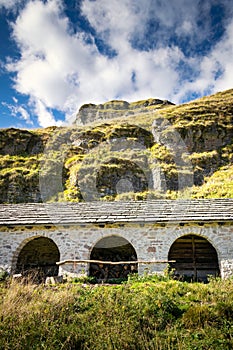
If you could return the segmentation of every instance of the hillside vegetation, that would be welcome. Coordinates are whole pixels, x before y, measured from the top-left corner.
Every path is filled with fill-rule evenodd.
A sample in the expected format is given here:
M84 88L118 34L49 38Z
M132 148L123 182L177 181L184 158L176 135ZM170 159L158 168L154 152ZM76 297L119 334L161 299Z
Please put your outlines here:
M0 284L0 348L6 350L53 350L57 349L70 350L76 349L85 350L172 350L229 350L233 348L233 287L232 280L213 280L208 284L180 282L171 280L167 277L145 277L136 277L121 285L91 285L79 283L67 283L56 286L12 283Z
M92 106L88 113L92 121L83 125L60 128L53 127L45 129L32 130L0 129L0 203L52 201L119 200L157 198L233 198L233 90L229 90L182 105L175 106L166 101L152 99L129 104L124 101L111 101L101 106ZM96 116L96 109L101 110L102 121L98 120L100 113ZM87 105L80 109L88 112ZM91 109L95 109L95 113L91 114Z

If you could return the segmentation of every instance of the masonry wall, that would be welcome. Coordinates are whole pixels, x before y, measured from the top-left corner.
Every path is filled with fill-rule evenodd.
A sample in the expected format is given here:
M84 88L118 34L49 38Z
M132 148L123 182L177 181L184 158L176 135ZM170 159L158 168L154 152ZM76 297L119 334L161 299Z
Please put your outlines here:
M207 239L213 246L216 250L222 279L233 275L233 223L215 223L205 224L191 223L189 224L136 224L92 225L90 224L65 227L61 227L48 226L44 227L32 226L0 227L0 268L4 269L11 273L15 272L17 260L20 252L27 242L37 237L49 237L57 246L60 253L60 260L73 259L90 259L91 252L96 243L102 238L113 235L117 235L122 237L129 241L136 251L138 260L167 260L170 247L176 239L184 235L192 234L201 236ZM59 269L59 275L69 274L88 273L89 269L88 264L77 265L71 264L69 265L62 265ZM161 273L166 268L167 264L139 264L139 274L146 270Z

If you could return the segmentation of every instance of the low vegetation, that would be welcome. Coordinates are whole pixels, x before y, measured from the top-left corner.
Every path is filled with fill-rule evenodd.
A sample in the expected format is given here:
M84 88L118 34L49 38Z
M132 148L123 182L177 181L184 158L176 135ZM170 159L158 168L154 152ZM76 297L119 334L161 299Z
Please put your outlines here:
M210 177L205 178L205 183L200 187L194 186L192 189L192 198L233 198L233 165L228 165L230 166L226 166L222 167L217 171Z
M188 192L185 188L190 187L192 194L191 198L233 198L232 166L233 158L233 90L228 90L180 106L176 106L150 99L129 104L123 101L111 101L102 105L101 111L106 114L114 114L118 107L120 115L126 106L129 113L132 108L132 115L128 113L122 117L100 121L94 121L88 125L65 128L58 128L54 127L30 131L13 129L0 130L0 202L4 203L44 201L71 201L78 202L86 199L82 194L84 188L96 185L95 199L104 200L138 199L155 198L166 198L173 199L186 197ZM161 131L161 140L155 140L152 132L154 120L167 122L168 129ZM46 196L40 197L40 178L42 183L49 184L45 191ZM124 180L125 185L118 191L117 184L120 180ZM130 181L132 186L128 186Z
M0 316L1 320L0 331L0 348L6 350L26 350L43 349L50 350L61 349L66 350L70 349L97 350L107 349L132 350L136 349L155 350L159 349L195 350L205 349L218 350L233 349L233 285L232 280L225 280L213 279L207 284L181 282L165 277L134 276L129 278L127 282L117 285L101 285L83 284L78 281L55 285L36 285L28 283L6 282L0 282Z

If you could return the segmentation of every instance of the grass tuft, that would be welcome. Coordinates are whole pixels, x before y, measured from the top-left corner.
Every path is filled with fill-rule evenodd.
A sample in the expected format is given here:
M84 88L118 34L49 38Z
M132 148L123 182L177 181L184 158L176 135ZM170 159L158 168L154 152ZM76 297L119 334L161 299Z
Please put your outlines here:
M165 349L214 349L219 350L233 349L233 287L232 280L213 279L207 284L181 282L170 279L169 275L161 276L150 276L130 277L129 281L119 285L94 285L82 280L54 286L26 284L22 284L15 282L0 283L0 298L1 302L0 311L1 324L0 329L0 348L21 350L42 349L52 350L59 349L87 349L91 350L114 349L145 349L150 350Z

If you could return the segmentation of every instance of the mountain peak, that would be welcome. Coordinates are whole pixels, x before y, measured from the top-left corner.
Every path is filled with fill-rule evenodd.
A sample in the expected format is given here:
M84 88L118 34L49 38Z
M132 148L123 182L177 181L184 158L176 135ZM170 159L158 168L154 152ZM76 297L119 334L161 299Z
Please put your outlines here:
M174 104L167 100L163 100L155 98L149 98L149 99L132 102L131 103L123 100L112 100L98 105L91 103L85 104L81 106L77 115L75 122L76 125L85 125L96 121L112 119L122 117L127 117L136 114L150 111L151 110L160 109Z

